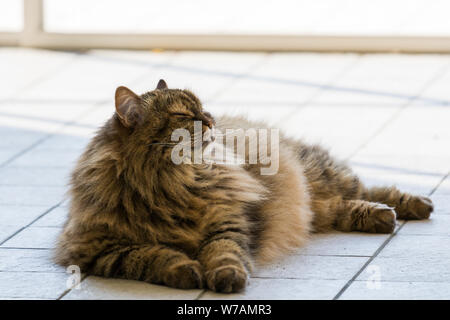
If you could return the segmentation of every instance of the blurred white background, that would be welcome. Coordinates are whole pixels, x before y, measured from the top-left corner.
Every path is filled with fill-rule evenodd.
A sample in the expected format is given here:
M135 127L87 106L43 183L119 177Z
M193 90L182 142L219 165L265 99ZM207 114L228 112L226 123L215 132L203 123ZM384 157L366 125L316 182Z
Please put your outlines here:
M222 1L200 0L168 0L162 1L148 0L44 0L44 29L49 32L118 33L230 34L271 34L354 35L450 35L450 23L448 16L450 9L450 0L377 0L267 0L263 1L253 0L234 0ZM0 21L0 31L19 31L22 25L22 0L1 0Z

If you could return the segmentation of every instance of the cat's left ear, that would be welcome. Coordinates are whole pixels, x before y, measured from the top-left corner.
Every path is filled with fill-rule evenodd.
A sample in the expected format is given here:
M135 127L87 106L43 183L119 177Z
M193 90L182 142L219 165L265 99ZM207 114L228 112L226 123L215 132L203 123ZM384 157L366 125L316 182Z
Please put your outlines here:
M143 109L141 103L141 98L131 90L123 86L121 86L116 89L115 96L115 102L116 112L122 124L126 127L133 127L139 123L143 120Z
M164 89L168 89L167 83L162 79L160 79L157 85L156 89L160 89L160 90Z

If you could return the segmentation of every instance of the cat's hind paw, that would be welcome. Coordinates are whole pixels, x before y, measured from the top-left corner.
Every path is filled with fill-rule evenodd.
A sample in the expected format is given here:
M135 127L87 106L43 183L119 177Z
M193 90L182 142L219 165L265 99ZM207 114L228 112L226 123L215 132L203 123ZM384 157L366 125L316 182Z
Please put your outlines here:
M433 211L434 207L432 202L429 198L422 196L411 196L407 198L404 204L400 206L399 210L399 219L414 220L428 219Z

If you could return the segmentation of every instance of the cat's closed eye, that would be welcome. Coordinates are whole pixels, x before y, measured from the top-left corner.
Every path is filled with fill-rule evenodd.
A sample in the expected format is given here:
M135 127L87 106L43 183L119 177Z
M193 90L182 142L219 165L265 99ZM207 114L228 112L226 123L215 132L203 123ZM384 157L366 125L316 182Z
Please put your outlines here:
M173 113L171 113L172 116L184 118L192 118L193 116L192 114L177 112Z

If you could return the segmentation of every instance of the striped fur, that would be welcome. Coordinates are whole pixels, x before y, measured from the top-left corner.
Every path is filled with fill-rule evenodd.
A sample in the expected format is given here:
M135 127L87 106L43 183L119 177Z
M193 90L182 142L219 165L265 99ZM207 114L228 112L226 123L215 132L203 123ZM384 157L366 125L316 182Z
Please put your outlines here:
M416 219L427 218L433 209L430 199L402 193L394 188L366 188L346 165L335 160L324 149L281 136L279 155L279 170L277 174L264 176L259 174L260 165L231 166L216 164L174 164L171 160L170 134L177 128L185 128L193 132L193 119L204 121L204 131L216 121L217 128L263 128L265 124L250 122L241 118L222 117L214 120L211 115L204 111L198 98L187 90L168 89L161 81L157 89L140 96L123 87L116 92L116 112L98 132L80 158L72 174L70 193L71 201L69 216L56 248L55 260L63 266L78 265L83 272L95 275L139 280L181 288L207 288L222 292L235 292L244 289L254 265L272 261L296 247L304 245L310 233L337 229L343 231L392 232L395 225L395 217Z

